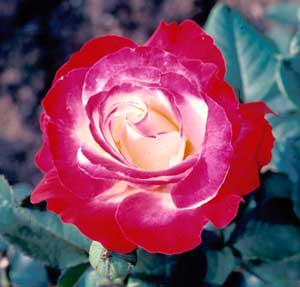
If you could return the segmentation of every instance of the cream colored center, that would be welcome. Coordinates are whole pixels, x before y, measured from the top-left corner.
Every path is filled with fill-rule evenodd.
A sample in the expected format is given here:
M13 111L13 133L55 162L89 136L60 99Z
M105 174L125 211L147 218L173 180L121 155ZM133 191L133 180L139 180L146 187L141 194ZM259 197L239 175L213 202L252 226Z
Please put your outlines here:
M106 126L108 126L110 135L109 137L111 145L118 149L121 154L130 162L138 168L151 171L166 169L182 161L185 155L186 141L183 135L180 134L179 126L166 100L162 98L152 102L148 96L143 94L143 100L139 97L135 97L135 95L120 97L120 100L128 100L126 101L115 102L113 106L114 112L111 112L106 122Z

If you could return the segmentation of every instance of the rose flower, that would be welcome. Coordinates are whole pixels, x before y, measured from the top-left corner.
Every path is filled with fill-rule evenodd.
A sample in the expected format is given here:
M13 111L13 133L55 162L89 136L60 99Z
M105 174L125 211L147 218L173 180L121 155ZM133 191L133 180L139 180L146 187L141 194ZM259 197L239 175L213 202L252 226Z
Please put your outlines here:
M44 110L41 115L40 123L43 134L43 144L36 156L36 163L45 175L31 195L32 204L46 200L48 209L58 214L64 222L74 224L89 238L99 242L107 249L125 253L140 247L150 252L173 254L184 252L192 249L201 243L201 232L208 221L218 228L227 226L236 215L242 197L259 186L259 170L270 161L273 138L270 126L263 116L270 111L263 102L239 104L232 88L224 79L225 67L223 56L210 37L194 21L186 20L181 25L161 23L149 40L142 46L124 37L110 35L97 38L89 42L57 71L53 84L42 103Z

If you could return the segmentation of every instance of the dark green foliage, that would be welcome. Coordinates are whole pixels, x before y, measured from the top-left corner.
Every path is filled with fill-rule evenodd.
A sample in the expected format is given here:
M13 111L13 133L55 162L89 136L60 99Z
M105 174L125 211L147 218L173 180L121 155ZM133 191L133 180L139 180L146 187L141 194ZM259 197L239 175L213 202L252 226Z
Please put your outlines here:
M44 266L40 263L27 256L26 256L11 247L8 254L10 260L10 264L9 275L10 281L13 286L22 287L29 287L27 286L36 287L48 287L48 278L46 270Z
M20 183L13 186L14 195L14 198L15 202L19 205L21 205L23 201L24 200L28 197L29 197L32 191L32 187L28 184L22 183Z
M0 232L4 239L20 248L25 253L33 256L45 264L50 266L64 268L73 266L88 261L87 253L90 242L73 226L63 224L53 213L23 208L15 204L18 202L14 198L13 192L3 178L0 179Z
M102 281L101 275L91 268L89 268L89 269L85 271L74 286L75 287L103 287L99 284L100 282L101 279ZM107 287L114 287L114 285L107 285Z
M59 279L58 283L58 287L64 287L73 286L80 278L87 269L88 269L89 265L90 264L81 264L70 268L63 271Z
M265 201L252 210L249 214L246 215L235 230L233 246L237 249L245 260L252 260L256 259L265 261L280 260L285 259L299 253L300 255L300 225L292 211L292 203L288 200L274 198Z
M275 75L277 62L275 56L278 52L274 44L273 44L261 34L236 11L223 4L216 6L211 13L206 24L206 29L209 34L213 36L217 45L222 51L226 61L227 69L226 79L234 88L240 99L245 102L250 101L264 99L275 83Z
M278 72L278 84L281 91L284 96L293 102L296 107L300 108L300 80L299 82L300 76L300 54L298 50L294 55L284 58L280 62Z
M273 154L272 161L270 165L270 169L274 171L283 173L287 176L289 180L289 184L283 186L285 189L290 188L290 197L294 204L294 209L298 217L300 217L300 172L299 174L300 166L300 112L295 113L282 115L279 117L274 117L270 119L270 121L273 127L273 133L276 139L275 145L273 150ZM299 80L300 82L300 75Z
M279 23L286 24L296 25L300 25L300 19L299 15L300 7L300 2L299 4L293 3L288 3L280 2L282 3L277 3L270 6L266 9L266 11L265 15L270 19Z

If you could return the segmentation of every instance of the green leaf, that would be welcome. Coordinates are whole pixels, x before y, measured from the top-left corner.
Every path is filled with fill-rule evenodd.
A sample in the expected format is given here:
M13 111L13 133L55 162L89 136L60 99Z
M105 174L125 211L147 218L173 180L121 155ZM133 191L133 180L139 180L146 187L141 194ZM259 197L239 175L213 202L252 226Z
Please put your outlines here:
M105 285L117 284L122 285L125 279L133 268L132 264L126 260L126 255L121 255L119 256L115 253L106 250L100 243L93 241L90 248L89 255L89 259L92 266L100 275L100 284Z
M297 107L293 104L289 98L283 95L279 89L278 84L279 83L275 82L272 87L271 89L265 96L262 100L266 103L267 103L270 108L276 113L280 115L288 113L297 111Z
M54 267L66 268L74 266L88 261L87 251L89 247L90 241L79 232L74 226L63 224L58 217L52 213L33 210L16 206L13 200L12 193L7 183L2 179L0 182L0 234L9 242L17 246L28 255L36 258L47 265Z
M291 39L292 41L294 35L294 31L284 26L275 25L268 30L270 31L267 31L267 36L275 43L279 50L281 54L285 55L289 55L290 51L290 47Z
M43 265L29 257L24 255L20 252L13 250L9 256L10 260L10 264L9 275L10 281L13 286L24 287L29 287L27 286L36 287L48 287L49 284L46 270Z
M224 283L229 275L234 269L237 266L238 262L234 255L229 247L225 247L224 249L220 250L209 250L206 252L207 264L207 271L205 276L205 280L207 283L219 285L223 286Z
M0 234L0 253L6 252L8 248L8 245L4 240Z
M160 287L169 286L171 279L174 279L174 268L177 263L177 256L168 256L160 254L156 254L148 253L141 249L137 249L137 263L134 267L130 275L127 285L127 287L136 287L140 286L151 287ZM184 277L184 272L180 275ZM189 264L192 264L191 260Z
M59 279L58 283L58 287L71 287L75 285L79 280L82 275L86 270L89 266L89 264L82 264L75 266L68 269L64 270Z
M284 96L293 102L296 107L300 108L300 54L295 55L281 60L278 68L277 79L278 85L280 90Z
M101 280L100 275L97 271L92 269L92 268L87 269L84 273L80 278L78 282L79 283L76 283L74 287L105 287L102 285L100 285ZM111 286L106 286L109 287Z
M1 213L0 220L0 234L2 228L8 228L12 225L14 224L13 213L11 206L13 205L13 198L12 191L8 183L2 175L0 178L0 215Z
M47 212L42 212L35 210L31 210L20 208L14 209L15 224L5 230L0 230L1 233L12 243L19 246L25 252L37 258L46 264L54 267L67 268L87 261L87 246L89 245L89 241L73 226L69 225L65 225L60 221L58 217L51 213Z
M251 222L246 226L247 230L245 234L234 244L235 248L239 250L242 254L245 259L275 260L284 257L292 256L296 252L300 252L300 232L299 228L291 225L275 225L269 224L262 222Z
M226 79L234 88L238 96L245 102L263 99L271 89L275 82L275 74L277 62L275 56L278 52L275 46L261 34L236 11L223 4L220 4L215 6L210 15L206 24L206 30L215 40L216 44L220 47L226 60L227 68Z
M13 193L14 199L17 203L17 204L21 205L23 200L31 194L32 188L29 184L24 183L20 183L13 186Z
M294 36L292 40L291 39L290 48L290 54L293 55L294 55L300 52L300 31L298 31Z
M291 182L290 186L292 191L291 192L291 197L294 202L294 208L296 213L299 218L300 216L300 172L299 174L300 166L300 113L292 113L294 114L283 115L279 117L274 117L270 118L270 122L273 128L273 133L275 137L275 145L272 152L272 160L268 168L275 172L280 172L286 174Z
M290 42L289 49L288 53L284 56L278 57L278 64L276 74L276 78L277 86L280 92L285 98L279 97L281 105L286 106L289 102L294 107L289 110L294 111L300 108L300 31L294 35L294 36ZM278 38L278 42L282 43L282 35L280 38L281 33ZM274 112L280 112L276 107ZM268 99L264 99L268 102L269 103ZM284 33L286 35L289 33Z
M287 259L286 260L276 261L266 263L256 264L251 266L251 270L261 278L262 278L264 282L269 282L267 286L278 287L293 287L300 286L300 255L294 256Z
M293 3L289 3L281 2L283 3L278 3L271 5L267 8L265 12L265 16L269 18L271 20L284 24L290 24L299 25L300 23L300 4Z
M252 211L239 225L235 235L234 246L241 254L244 260L252 260L257 259L265 261L280 260L287 258L296 254L300 254L300 227L291 209L291 203L289 200L279 199L273 199L264 202Z
M251 273L247 271L244 271L243 274L243 281L241 287L275 287L272 285L270 285L266 282L265 282L259 277L255 274Z
M262 180L262 189L264 190L265 194L265 198L270 199L275 197L278 198L284 198L291 199L292 197L292 184L288 177L285 174L281 173L269 173L267 177Z
M11 204L13 200L13 196L12 191L8 183L4 177L2 176L0 176L0 205L5 206L3 205Z

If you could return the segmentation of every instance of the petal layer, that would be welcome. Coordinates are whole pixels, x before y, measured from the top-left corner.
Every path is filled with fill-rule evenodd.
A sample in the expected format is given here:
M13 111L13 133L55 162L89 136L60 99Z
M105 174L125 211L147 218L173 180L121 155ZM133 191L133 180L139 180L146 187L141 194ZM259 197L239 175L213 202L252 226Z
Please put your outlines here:
M168 24L162 21L157 29L147 42L145 45L151 47L156 47L165 50L183 58L198 59L203 61L203 62L216 64L219 70L219 76L224 79L225 71L225 64L224 59L220 51L214 43L212 38L193 21L189 20L184 20L181 24L177 25L175 22Z
M43 142L41 147L35 156L35 162L38 167L45 173L52 169L53 165L53 161L49 146L49 141L48 136L46 130L49 119L49 118L43 111L40 116L40 127L42 132L42 136Z
M65 223L71 223L77 226L80 230L80 231L93 240L101 242L105 248L119 252L125 253L133 251L136 247L136 246L125 239L115 219L116 210L120 202L118 195L119 192L123 192L126 187L118 186L106 191L107 193L105 196L95 197L90 200L82 200L66 189L61 182L55 169L53 169L48 173L47 173L31 195L31 202L36 203L46 199L48 209L59 214Z
M89 129L89 122L82 104L81 97L82 86L86 71L85 69L78 69L72 71L65 76L63 80L58 80L52 87L43 101L43 105L46 112L50 119L47 125L47 133L49 141L50 150L54 161L54 164L63 183L71 190L79 196L83 198L94 196L107 188L113 182L101 180L96 180L90 177L79 168L77 164L77 154L78 150L83 143L93 151L102 152L91 136Z
M235 188L238 194L244 195L252 191L259 186L260 182L259 177L259 172L262 167L270 162L271 158L271 154L274 142L274 138L272 134L272 129L268 121L264 118L267 113L273 113L263 102L256 102L258 103L240 104L241 124L239 135L234 143L235 152L235 156L233 160L227 182L231 182L230 187L231 191ZM243 161L243 168L239 165Z
M208 221L201 210L181 210L176 208L172 201L169 194L165 193L145 192L141 192L127 197L120 205L117 212L117 220L125 236L132 242L143 248L149 252L157 252L165 254L172 254L181 253L192 249L201 243L201 232L204 226Z
M206 129L206 136L201 157L189 175L183 180L176 184L171 193L176 206L181 208L194 207L200 206L207 202L216 196L225 179L229 169L233 151L231 143L232 131L231 125L223 109L215 102L207 97L208 113L208 117Z
M108 36L99 37L89 41L77 52L72 55L69 61L64 64L57 72L55 76L54 82L61 77L65 75L69 72L74 69L82 68L86 68L91 66L97 61L106 55L117 51L122 48L126 47L130 47L132 48L138 46L133 41L127 38L114 35L106 35Z

